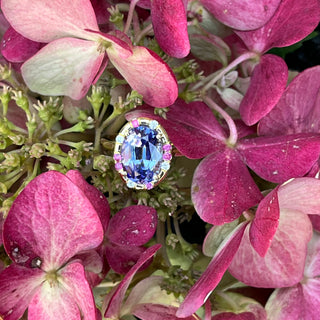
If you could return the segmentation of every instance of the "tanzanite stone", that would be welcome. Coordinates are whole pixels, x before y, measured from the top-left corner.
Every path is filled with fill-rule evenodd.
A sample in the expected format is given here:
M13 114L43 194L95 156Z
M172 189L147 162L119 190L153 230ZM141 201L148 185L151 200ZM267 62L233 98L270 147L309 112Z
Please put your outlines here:
M139 125L138 127L134 127L129 130L128 134L123 142L120 152L124 171L127 173L127 177L132 181L139 184L149 185L149 183L153 182L154 176L158 174L161 170L161 165L163 161L163 145L157 138L157 131L145 125Z

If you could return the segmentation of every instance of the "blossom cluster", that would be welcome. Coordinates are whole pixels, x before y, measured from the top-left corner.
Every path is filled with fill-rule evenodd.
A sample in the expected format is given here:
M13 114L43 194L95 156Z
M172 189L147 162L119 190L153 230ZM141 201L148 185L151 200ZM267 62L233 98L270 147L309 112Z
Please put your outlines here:
M320 5L318 0L188 0L133 0L127 1L91 0L1 0L0 113L0 320L78 319L207 320L302 320L317 319L320 312L320 188L319 171L320 143L320 65L315 65L300 72L288 68L284 55L318 34L315 30L320 23ZM113 156L118 132L127 121L137 125L140 118L151 119L154 126L162 126L173 146L166 141L167 170L172 156L171 167L166 176L149 188L136 190L125 184L119 173L121 151ZM184 232L183 225L192 225L197 219L206 231L195 241ZM142 166L153 156L145 153Z

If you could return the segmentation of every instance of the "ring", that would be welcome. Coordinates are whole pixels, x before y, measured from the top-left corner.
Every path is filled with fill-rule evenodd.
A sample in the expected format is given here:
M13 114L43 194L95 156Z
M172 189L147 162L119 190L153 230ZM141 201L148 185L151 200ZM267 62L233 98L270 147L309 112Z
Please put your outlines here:
M165 131L161 126L158 121L146 118L138 118L130 121L121 129L115 140L114 158L115 162L115 169L119 172L127 187L139 190L147 189L150 190L162 181L170 167L172 156L171 152L172 146Z

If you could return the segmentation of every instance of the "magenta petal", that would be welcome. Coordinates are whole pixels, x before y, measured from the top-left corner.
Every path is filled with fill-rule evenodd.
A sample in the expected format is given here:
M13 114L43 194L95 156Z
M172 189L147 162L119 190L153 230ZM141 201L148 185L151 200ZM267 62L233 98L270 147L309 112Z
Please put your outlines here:
M276 10L279 6L280 0L261 0L253 2L249 0L224 1L225 0L202 0L203 5L219 20L223 23L234 29L243 30L253 30L263 26L273 15Z
M277 56L271 54L267 54L262 56L259 64L255 68L251 77L250 85L240 105L239 111L242 119L246 124L250 126L258 122L262 118L269 113L279 100L286 86L288 75L288 68L284 60Z
M212 317L212 320L257 320L254 314L250 312L245 312L237 314L230 312L225 312L221 313Z
M125 276L124 278L118 286L116 290L113 292L111 297L107 296L107 300L108 299L104 316L106 318L111 318L119 316L120 312L121 304L124 298L127 289L132 279L141 266L146 262L160 249L161 245L157 244L149 248L144 251L137 262L130 270Z
M24 37L18 33L10 26L4 35L1 42L1 53L5 59L11 62L16 63L23 62L38 52L43 45L42 43L33 41L28 39Z
M144 47L137 47L133 47L133 54L129 57L125 59L121 58L115 48L111 47L107 49L107 53L111 62L134 90L143 96L143 100L148 104L155 107L166 107L172 105L177 98L178 94L178 88L176 79L172 71L164 61L152 51Z
M127 114L127 120L131 120L138 117L148 117L157 120L165 129L168 134L170 140L180 152L182 154L191 159L198 159L208 155L211 153L224 148L224 142L227 138L224 131L207 105L202 102L192 102L188 104L179 98L170 108L169 112L166 115L167 120L162 117L154 115L154 110L150 108L146 108L135 110Z
M40 175L30 182L27 186L19 195L14 202L5 221L4 226L3 235L5 248L11 259L20 264L28 266L32 266L32 260L37 258L42 262L41 267L45 271L58 268L73 256L81 251L92 249L98 246L101 242L103 238L103 231L100 220L90 201L85 196L81 190L64 175L55 171L50 171Z
M239 217L243 211L257 204L263 198L259 190L242 161L238 153L232 149L226 148L224 152L217 152L205 158L199 165L194 173L192 185L192 198L195 208L201 219L211 224L218 225L233 221Z
M27 308L34 294L43 281L45 275L43 271L37 268L26 268L13 263L0 273L0 318L2 317L7 320L13 320L20 319Z
M230 234L220 246L217 252L200 278L191 289L183 302L179 308L176 315L179 317L186 317L191 315L201 307L211 292L217 285L227 269L239 247L244 231L247 225L247 222L243 222Z
M107 245L105 251L106 249L106 256L109 266L117 273L122 274L126 274L130 270L132 266L136 264L140 256L147 248L142 247L125 245L122 246L112 243ZM143 266L144 269L148 264Z
M114 243L121 245L130 245L139 246L144 244L150 240L153 236L155 232L157 224L157 213L155 209L151 207L140 205L135 205L124 208L115 214L112 218L109 223L108 229L106 235L109 240Z
M78 100L85 96L96 76L104 59L104 53L100 53L97 49L97 43L80 39L70 38L63 38L51 42L44 47L35 55L24 63L21 68L22 75L29 89L43 95L67 95L73 99Z
M93 8L89 0L53 0L49 1L37 0L2 0L1 5L3 13L14 29L25 37L34 41L43 42L49 42L61 38L71 36L83 38L86 29L93 30L99 30Z
M318 93L320 89L320 66L315 66L315 67L307 69L294 78L284 93L276 106L272 109L270 113L261 120L258 127L259 135L277 135L290 134L304 132L320 132L320 97Z
M265 256L261 257L254 249L251 244L249 238L249 227L245 232L238 250L229 268L231 274L240 281L250 286L256 287L275 288L288 286L292 286L302 280L304 270L307 251L307 245L311 238L312 234L312 226L308 217L304 214L297 211L283 210L281 209L279 225L268 250Z
M178 58L182 58L188 55L190 48L187 26L187 20L186 11L182 0L155 0L151 2L151 16L155 37L163 51L169 55Z
M244 158L245 163L256 173L265 180L278 183L281 183L291 178L303 176L310 170L319 157L320 151L320 136L313 134L306 134L302 133L293 135L270 137L261 137L250 139L243 139L239 144L237 149Z
M250 50L260 52L265 52L274 47L283 47L291 45L301 40L311 33L315 29L319 22L320 18L320 13L319 2L316 0L311 0L307 2L304 0L283 0L273 16L262 28L252 31L243 32L239 31L236 31L237 35L243 40Z
M258 254L263 257L267 252L271 244L271 242L276 231L279 223L279 219L280 211L278 197L278 187L271 192L260 202L258 207L254 218L251 224L249 232L249 236L251 244Z
M86 182L86 181L78 170L70 170L65 174L71 181L81 189L87 198L88 198L98 214L105 232L109 223L110 215L110 209L109 204L106 198L103 193L93 186Z
M177 307L152 303L149 303L145 304L140 304L135 307L133 311L133 314L137 317L142 320L151 320L149 319L156 320L180 320L178 319L185 320L196 320L196 318L195 317L191 315L187 317L181 318L176 316Z

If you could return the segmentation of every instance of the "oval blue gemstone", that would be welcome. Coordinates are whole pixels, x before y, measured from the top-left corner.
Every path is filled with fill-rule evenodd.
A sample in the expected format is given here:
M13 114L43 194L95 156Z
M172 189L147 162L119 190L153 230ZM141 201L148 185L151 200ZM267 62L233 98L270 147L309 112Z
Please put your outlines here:
M163 161L163 145L157 138L157 132L149 127L144 125L141 125L135 128L131 128L122 145L120 153L121 155L123 168L127 173L128 178L133 182L145 184L153 181L154 175L159 173L161 169L161 164Z

